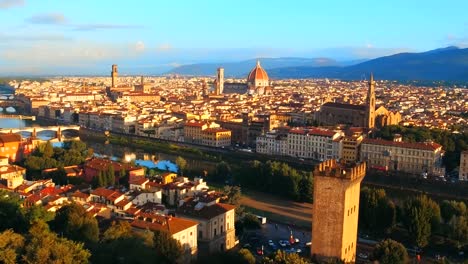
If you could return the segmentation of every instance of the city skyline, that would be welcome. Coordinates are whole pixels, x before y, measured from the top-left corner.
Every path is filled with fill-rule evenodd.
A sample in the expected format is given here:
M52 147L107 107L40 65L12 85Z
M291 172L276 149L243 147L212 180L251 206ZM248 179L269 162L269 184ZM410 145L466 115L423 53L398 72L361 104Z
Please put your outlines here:
M468 4L462 1L453 1L449 4L440 5L437 1L427 1L424 5L399 1L388 3L379 3L364 1L350 3L341 1L322 3L301 1L288 5L283 2L256 2L238 1L221 5L214 1L199 1L195 3L175 2L154 3L150 1L136 1L131 4L121 4L108 1L93 2L89 1L72 2L13 0L0 0L0 71L8 73L49 74L69 73L86 74L107 72L103 65L117 63L130 72L137 72L141 69L163 72L175 66L189 63L236 61L260 57L326 57L338 60L368 59L403 52L419 52L452 45L468 48L468 22L463 14Z

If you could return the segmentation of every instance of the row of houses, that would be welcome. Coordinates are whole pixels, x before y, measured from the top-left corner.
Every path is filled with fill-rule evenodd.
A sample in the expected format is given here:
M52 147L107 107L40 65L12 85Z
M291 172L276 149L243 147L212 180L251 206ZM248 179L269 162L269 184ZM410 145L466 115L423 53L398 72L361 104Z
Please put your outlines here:
M404 142L401 136L396 135L394 140L387 140L366 138L362 130L356 129L344 132L339 130L333 130L315 127L303 127L280 131L273 131L264 135L257 137L257 147L256 151L263 154L295 157L299 158L319 160L338 159L351 163L366 161L368 166L375 169L401 171L411 173L426 173L434 175L444 175L444 170L442 163L444 152L441 145L433 142L422 142L414 143Z

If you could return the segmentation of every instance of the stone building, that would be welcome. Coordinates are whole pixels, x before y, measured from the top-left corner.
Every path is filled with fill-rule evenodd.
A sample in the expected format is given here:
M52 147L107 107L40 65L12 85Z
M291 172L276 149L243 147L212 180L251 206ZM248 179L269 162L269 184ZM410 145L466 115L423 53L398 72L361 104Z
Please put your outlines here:
M460 160L459 175L459 180L467 181L468 179L468 149L467 151L463 151L460 156Z
M342 260L346 263L354 263L356 258L357 234L360 191L360 185L366 173L366 164L362 163L352 166L347 166L336 162L336 160L327 160L316 167L313 173L314 177L314 194L312 232L312 242L311 251L312 257L320 261L334 258Z
M395 113L388 111L385 107L381 106L376 110L375 83L372 73L368 84L369 86L366 100L366 104L362 105L346 104L342 103L328 102L322 105L320 109L316 114L316 120L324 125L332 125L343 124L358 127L373 128L377 126L382 127L386 125L393 125L397 124L401 121L401 117L400 113L396 112Z

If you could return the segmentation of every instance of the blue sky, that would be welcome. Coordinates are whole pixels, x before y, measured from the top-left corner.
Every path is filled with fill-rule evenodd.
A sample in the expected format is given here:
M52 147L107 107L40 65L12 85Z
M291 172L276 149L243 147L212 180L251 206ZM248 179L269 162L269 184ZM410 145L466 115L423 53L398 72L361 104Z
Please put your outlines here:
M217 0L184 0L113 0L0 0L0 73L35 73L39 74L76 73L108 73L110 63L118 63L121 69L131 72L147 71L161 72L177 65L199 62L235 61L257 57L326 57L342 60L370 58L407 51L418 52L453 45L468 47L468 0L424 1L394 0L390 1L300 0L283 1L275 0Z

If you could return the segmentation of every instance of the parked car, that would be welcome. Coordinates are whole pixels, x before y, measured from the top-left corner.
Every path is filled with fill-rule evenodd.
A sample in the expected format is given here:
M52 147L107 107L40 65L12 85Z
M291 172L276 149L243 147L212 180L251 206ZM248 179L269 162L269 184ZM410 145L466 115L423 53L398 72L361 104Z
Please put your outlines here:
M268 243L268 245L272 247L275 246L274 242L271 240L269 240Z
M358 256L359 258L366 259L368 258L368 255L364 253L359 253Z
M256 251L257 255L262 256L263 256L264 252L263 251L263 245L262 247L258 247Z
M281 247L286 247L288 242L284 240L279 240L279 242L278 242Z

